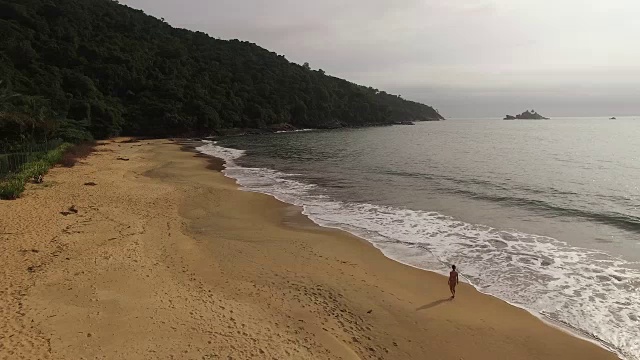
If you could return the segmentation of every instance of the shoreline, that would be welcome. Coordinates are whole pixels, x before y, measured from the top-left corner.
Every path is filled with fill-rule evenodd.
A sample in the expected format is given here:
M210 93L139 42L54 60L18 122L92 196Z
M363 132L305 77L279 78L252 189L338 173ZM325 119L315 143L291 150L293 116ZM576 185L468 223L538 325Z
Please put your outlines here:
M227 178L233 181L240 190L262 194L271 197L280 203L287 204L296 208L298 212L310 222L319 227L336 231L345 232L357 238L369 246L373 248L386 258L397 263L422 271L428 272L443 278L443 282L447 280L447 276L436 271L420 267L389 256L373 242L369 240L364 236L353 231L335 226L324 225L313 220L305 211L304 206L300 206L289 203L271 194L242 189L242 185L240 185L236 179L226 174L225 171L227 162L222 158L213 155L209 155L197 150L198 145L192 144L193 145L183 146L182 150L195 153L209 159L214 166L209 165L208 168L221 173ZM606 346L608 344L584 331L569 324L557 321L540 313L521 305L516 304L492 294L483 291L464 277L464 283L470 285L479 293L496 299L503 302L507 305L523 310L540 320L548 326L559 330L571 336L598 346L600 348L617 356L621 360L623 355L619 353L615 347ZM193 142L202 145L200 141Z
M0 275L7 288L0 289L4 301L0 307L0 357L57 359L62 358L212 358L369 359L422 359L426 356L444 359L616 359L614 354L548 325L533 315L494 297L479 293L470 284L460 283L456 300L448 301L448 289L441 275L392 261L367 241L346 232L318 226L295 208L268 195L239 190L235 182L216 170L220 163L181 149L177 143L160 140L126 143L115 140L101 144L99 151L72 169L54 169L45 179L45 185L31 185L21 200L1 204L3 230L0 259L7 265ZM58 213L73 205L80 211L66 217ZM90 179L98 186L83 186Z
M465 283L471 286L479 293L496 299L503 302L508 305L524 310L547 325L579 339L593 344L608 352L612 353L621 358L621 354L617 352L615 348L608 347L603 341L581 330L570 325L555 320L528 308L511 302L489 293L483 291L474 284L465 278ZM447 279L446 275L427 269L390 257L380 248L360 234L335 226L330 226L321 224L313 220L305 211L304 207L289 203L273 195L260 192L254 192L261 194L268 196L283 204L289 205L297 209L296 211L314 225L326 229L349 233L382 254L387 259L418 270L428 272L438 276L442 277L443 281ZM208 165L209 169L223 173L225 177L233 181L240 190L251 192L251 190L244 190L237 180L224 172L226 165L226 161L222 158L206 154L196 149L203 143L199 141L194 141L195 144L183 146L182 150L195 153L209 159L214 166Z

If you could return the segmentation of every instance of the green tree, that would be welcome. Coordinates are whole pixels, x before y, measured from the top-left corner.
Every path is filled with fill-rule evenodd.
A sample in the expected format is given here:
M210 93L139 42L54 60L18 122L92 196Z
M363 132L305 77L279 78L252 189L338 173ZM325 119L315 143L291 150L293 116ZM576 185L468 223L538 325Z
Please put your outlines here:
M355 126L390 123L400 120L426 120L442 118L434 108L327 75L323 70L312 71L308 62L301 66L290 62L284 57L245 41L215 39L203 33L173 28L164 22L111 0L0 0L0 79L12 84L14 90L39 104L39 110L0 91L0 104L15 114L34 116L37 120L32 127L33 137L47 132L33 128L49 126L42 118L53 124L58 134L74 139L103 138L120 134L162 136L193 134L209 134L223 128L242 127L266 128L286 121L295 126L318 127Z

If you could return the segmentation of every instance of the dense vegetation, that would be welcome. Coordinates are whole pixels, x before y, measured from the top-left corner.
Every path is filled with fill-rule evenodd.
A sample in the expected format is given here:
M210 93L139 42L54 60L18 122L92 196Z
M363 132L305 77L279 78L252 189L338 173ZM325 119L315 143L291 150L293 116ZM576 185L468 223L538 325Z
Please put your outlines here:
M173 28L163 21L110 0L0 0L0 80L4 80L0 90L0 141L22 141L58 136L70 141L80 141L92 138L105 138L119 134L157 136L211 133L223 128L264 128L286 123L299 127L327 127L356 126L442 118L434 108L327 75L321 70L312 70L308 64L299 65L254 44L236 40L226 41L214 39L203 33Z
M0 199L16 199L25 189L26 183L32 180L39 182L38 178L44 176L52 166L60 162L67 151L72 148L72 144L64 143L49 151L35 156L27 162L23 164L18 172L11 174L5 178L0 178Z

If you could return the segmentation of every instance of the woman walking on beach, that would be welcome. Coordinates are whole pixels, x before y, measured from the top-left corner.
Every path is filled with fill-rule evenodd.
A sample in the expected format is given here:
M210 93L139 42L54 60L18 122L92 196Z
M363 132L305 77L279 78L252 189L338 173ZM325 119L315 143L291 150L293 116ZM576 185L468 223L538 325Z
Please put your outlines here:
M455 288L459 281L458 276L455 265L452 265L452 270L449 275L449 278L448 283L452 294L451 299L455 298Z

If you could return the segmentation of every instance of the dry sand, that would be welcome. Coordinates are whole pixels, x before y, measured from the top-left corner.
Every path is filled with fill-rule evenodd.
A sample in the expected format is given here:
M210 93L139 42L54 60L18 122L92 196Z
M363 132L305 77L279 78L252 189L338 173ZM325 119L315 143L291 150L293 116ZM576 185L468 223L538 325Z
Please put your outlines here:
M460 359L617 359L612 353L549 326L528 313L462 284L454 301L450 301L445 277L392 262L369 244L346 233L318 227L301 215L298 209L261 194L239 191L232 181L206 167L207 161L166 141L110 142L98 147L99 151L72 169L53 169L43 185L31 185L20 200L0 202L0 359ZM72 204L79 212L63 216ZM221 163L213 161L208 167L218 169Z

